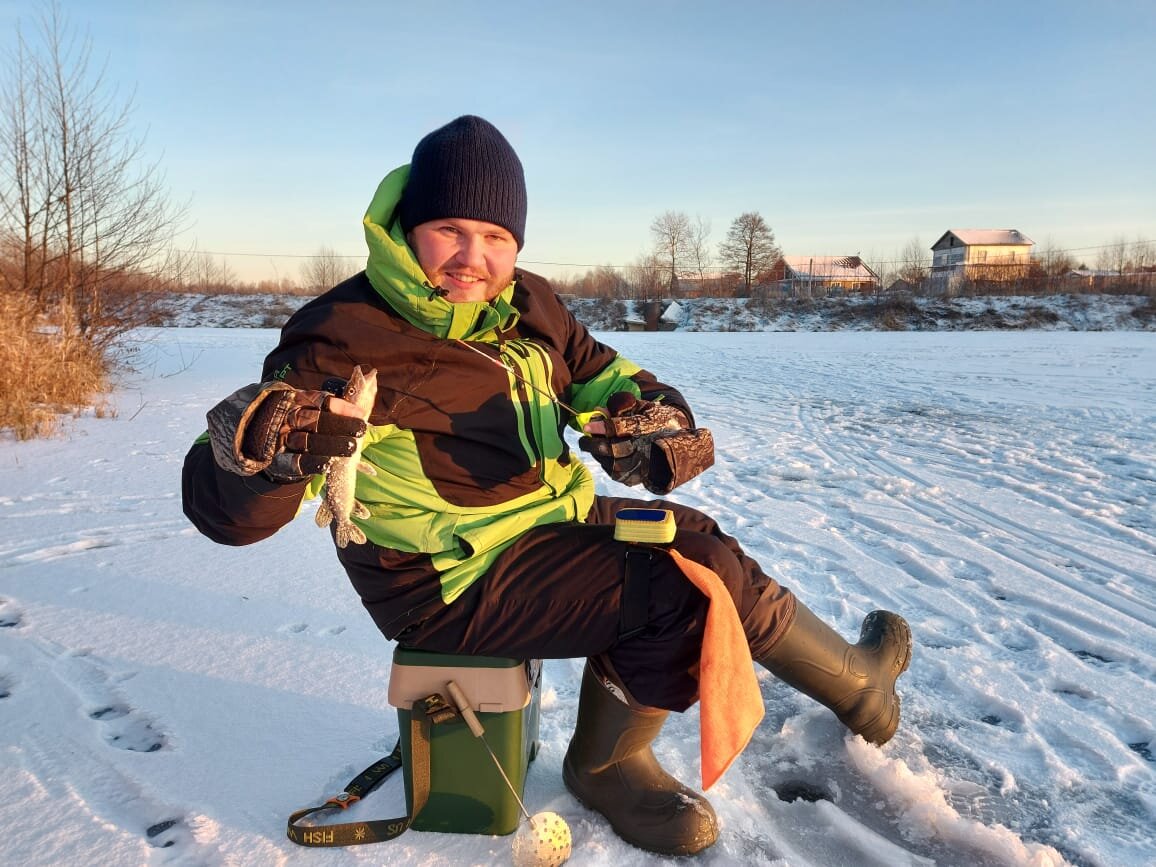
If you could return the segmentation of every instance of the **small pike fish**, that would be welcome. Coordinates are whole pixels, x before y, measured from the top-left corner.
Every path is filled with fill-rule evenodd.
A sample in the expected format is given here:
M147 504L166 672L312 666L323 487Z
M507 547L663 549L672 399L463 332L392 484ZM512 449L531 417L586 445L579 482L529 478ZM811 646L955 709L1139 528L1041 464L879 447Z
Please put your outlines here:
M351 542L362 544L367 541L362 529L352 522L351 516L366 518L370 516L368 509L355 498L356 477L359 471L371 475L376 475L374 468L360 459L366 441L364 436L356 440L354 453L348 458L332 457L325 468L325 483L322 501L317 510L315 519L318 526L327 527L332 523L336 523L336 544L343 549ZM343 398L359 407L363 420L368 420L377 395L377 370L372 368L365 375L358 365L353 371L346 386Z

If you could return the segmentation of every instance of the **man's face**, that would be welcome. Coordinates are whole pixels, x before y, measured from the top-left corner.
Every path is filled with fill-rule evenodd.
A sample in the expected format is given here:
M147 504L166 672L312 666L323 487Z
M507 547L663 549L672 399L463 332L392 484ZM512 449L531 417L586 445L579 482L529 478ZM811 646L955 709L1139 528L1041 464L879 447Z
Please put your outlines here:
M469 219L446 218L419 224L410 231L408 241L431 285L443 289L449 302L488 301L497 296L513 279L517 254L517 242L509 231L493 223Z

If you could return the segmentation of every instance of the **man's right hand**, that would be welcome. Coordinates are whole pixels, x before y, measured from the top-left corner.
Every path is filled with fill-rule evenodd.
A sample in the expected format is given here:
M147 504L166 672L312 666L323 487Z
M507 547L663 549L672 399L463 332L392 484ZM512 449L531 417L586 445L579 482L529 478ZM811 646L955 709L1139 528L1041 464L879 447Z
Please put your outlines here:
M693 445L690 450L696 453L697 464L687 466L686 460L677 460L679 444L690 438L709 438L709 432L692 429L687 415L680 407L638 398L627 391L610 395L605 412L601 417L590 421L583 428L586 435L579 438L579 448L590 453L612 479L626 485L642 485L651 493L664 494L713 463L713 439L704 445ZM709 462L704 462L709 452Z
M295 482L322 471L332 457L348 457L355 451L357 439L364 435L367 426L356 406L327 392L295 389L281 382L247 386L231 395L208 413L209 435L216 462L224 469L245 476L262 472L274 481Z

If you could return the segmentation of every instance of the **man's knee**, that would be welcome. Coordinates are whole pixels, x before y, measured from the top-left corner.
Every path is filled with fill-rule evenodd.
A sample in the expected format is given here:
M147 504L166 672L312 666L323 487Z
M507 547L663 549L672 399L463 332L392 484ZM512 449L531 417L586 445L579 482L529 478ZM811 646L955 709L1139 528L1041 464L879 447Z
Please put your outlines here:
M684 557L709 568L719 576L733 596L738 598L741 594L745 578L742 565L731 549L719 537L702 533L679 533L676 537L673 547Z

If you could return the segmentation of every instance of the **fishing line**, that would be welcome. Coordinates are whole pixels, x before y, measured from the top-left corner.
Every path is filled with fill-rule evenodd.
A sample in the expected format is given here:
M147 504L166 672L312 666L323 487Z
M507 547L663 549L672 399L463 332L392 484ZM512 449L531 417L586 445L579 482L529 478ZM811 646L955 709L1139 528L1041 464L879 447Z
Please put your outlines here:
M553 394L537 386L511 366L503 361L500 357L493 357L460 338L454 338L455 342L481 356L493 364L504 369L519 381L576 417L580 415L579 411L569 405Z

